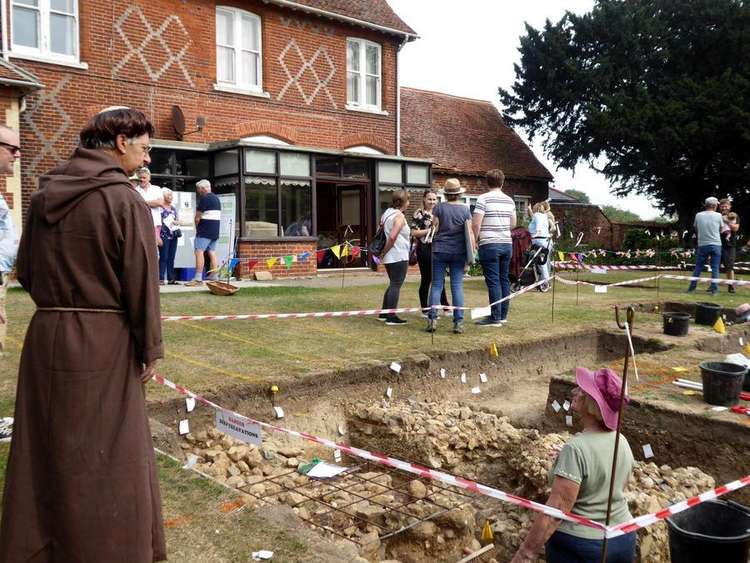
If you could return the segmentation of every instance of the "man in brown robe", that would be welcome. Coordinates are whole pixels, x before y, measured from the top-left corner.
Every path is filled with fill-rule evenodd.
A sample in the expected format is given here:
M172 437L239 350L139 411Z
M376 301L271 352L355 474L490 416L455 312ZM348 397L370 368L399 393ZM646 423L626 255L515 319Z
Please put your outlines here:
M95 116L81 132L81 145L69 160L40 178L40 189L34 194L20 244L17 265L18 279L38 306L27 331L20 365L13 436L6 477L0 533L0 563L147 563L166 559L159 488L145 402L144 383L154 374L156 359L163 357L154 231L149 209L127 180L134 170L148 162L149 140L154 128L140 111L114 107Z

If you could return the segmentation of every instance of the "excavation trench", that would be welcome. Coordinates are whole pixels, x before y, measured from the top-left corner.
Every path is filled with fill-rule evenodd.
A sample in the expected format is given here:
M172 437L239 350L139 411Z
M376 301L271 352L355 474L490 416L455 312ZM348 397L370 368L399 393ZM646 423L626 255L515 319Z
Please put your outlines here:
M320 373L300 382L283 384L275 401L287 413L281 425L488 483L507 492L542 502L546 499L548 470L556 451L568 437L564 411L552 409L553 400L563 405L572 385L572 369L580 365L591 367L620 363L626 342L622 332L591 331L504 346L496 358L485 350L457 353L442 352L404 358L399 375L380 362L348 371ZM213 413L204 408L191 414L192 433L185 441L175 442L173 431L157 432L159 445L195 457L195 468L241 491L246 501L253 506L284 504L328 540L370 561L393 559L407 563L460 560L467 550L477 550L480 529L488 520L495 531L495 559L508 562L534 515L516 507L344 455L340 463L353 469L349 473L321 483L299 474L298 467L315 456L332 461L332 452L314 443L296 441L280 433L265 433L262 448L245 447L213 431ZM629 499L633 514L644 514L709 488L726 477L737 478L742 468L737 456L747 456L747 428L685 412L642 399L631 404L625 429L638 463ZM208 397L225 407L262 420L269 420L272 401L264 388L247 386L223 389ZM640 533L639 556L641 561L667 561L666 529L663 523ZM674 353L679 341L647 334L633 342L640 356L656 359ZM181 400L151 405L152 414L167 428L174 428L181 417ZM700 333L689 342L690 351L722 351L722 340ZM657 465L643 460L641 446L647 438L657 455Z

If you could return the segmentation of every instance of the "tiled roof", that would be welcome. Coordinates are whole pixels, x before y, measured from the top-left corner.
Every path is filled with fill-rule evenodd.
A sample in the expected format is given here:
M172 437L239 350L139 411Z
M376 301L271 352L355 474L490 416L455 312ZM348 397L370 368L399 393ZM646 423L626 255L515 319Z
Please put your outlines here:
M34 90L44 88L36 76L14 64L0 57L0 85L13 86L23 89Z
M549 196L550 202L557 203L582 203L572 196L568 195L564 191L549 187Z
M293 8L319 10L348 18L371 24L393 31L416 38L416 32L399 17L385 0L264 0L269 2Z
M501 168L508 177L552 179L552 175L536 157L523 140L505 124L499 112L490 102L459 97L446 94L409 88L401 88L401 145L403 156L432 158L436 169L456 173L472 174L477 173L483 174L490 169Z

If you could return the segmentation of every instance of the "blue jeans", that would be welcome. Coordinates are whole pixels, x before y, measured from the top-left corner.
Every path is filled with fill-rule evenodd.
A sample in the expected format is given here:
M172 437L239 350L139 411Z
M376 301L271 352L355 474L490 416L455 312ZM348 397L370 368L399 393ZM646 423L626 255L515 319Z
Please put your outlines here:
M537 267L538 273L541 279L548 280L550 276L550 262L552 259L552 245L549 239L532 239L532 246L535 252L539 247L547 249L547 258L544 264Z
M600 563L603 540L586 539L577 537L557 530L549 539L545 545L546 563ZM609 539L607 543L607 563L632 563L635 557L636 535L634 531L633 533Z
M710 261L712 280L719 279L719 271L721 256L721 245L705 245L697 247L696 253L696 265L693 273L693 277L700 277L703 267L709 259ZM698 282L694 280L690 282L689 291L695 290ZM718 291L718 286L713 280L709 288L710 291Z
M437 252L433 251L432 256L432 279L429 304L432 306L440 304L444 288L444 279L446 266L449 268L451 288L451 298L454 306L458 307L462 307L464 303L463 282L464 267L466 262L466 257L464 253L460 254ZM457 309L453 309L453 318L454 322L458 322L463 321L464 315L463 310ZM437 308L431 308L428 314L430 319L437 319Z
M494 303L502 297L507 297L510 293L509 268L512 255L512 244L487 244L479 246L479 259L482 266L489 297L489 302ZM493 305L491 309L491 319L497 321L506 319L509 308L509 301L505 301L498 305Z
M174 264L178 240L177 238L167 239L162 237L162 245L159 249L159 279L162 280L175 281Z

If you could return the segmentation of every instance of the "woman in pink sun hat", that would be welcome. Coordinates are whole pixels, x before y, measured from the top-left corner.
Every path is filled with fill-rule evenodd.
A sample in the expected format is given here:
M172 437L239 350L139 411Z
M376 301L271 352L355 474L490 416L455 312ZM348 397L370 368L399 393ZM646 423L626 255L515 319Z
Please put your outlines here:
M614 371L604 368L593 372L585 368L576 368L576 387L573 391L571 409L578 417L583 430L576 434L563 446L550 472L551 493L545 504L605 524L622 380ZM596 563L600 562L603 540L602 530L538 514L526 537L513 558L512 563L535 562L543 546L547 563ZM615 525L632 519L623 493L632 471L633 461L632 451L625 437L620 434L609 525ZM607 563L632 563L635 555L636 539L635 532L607 540Z

